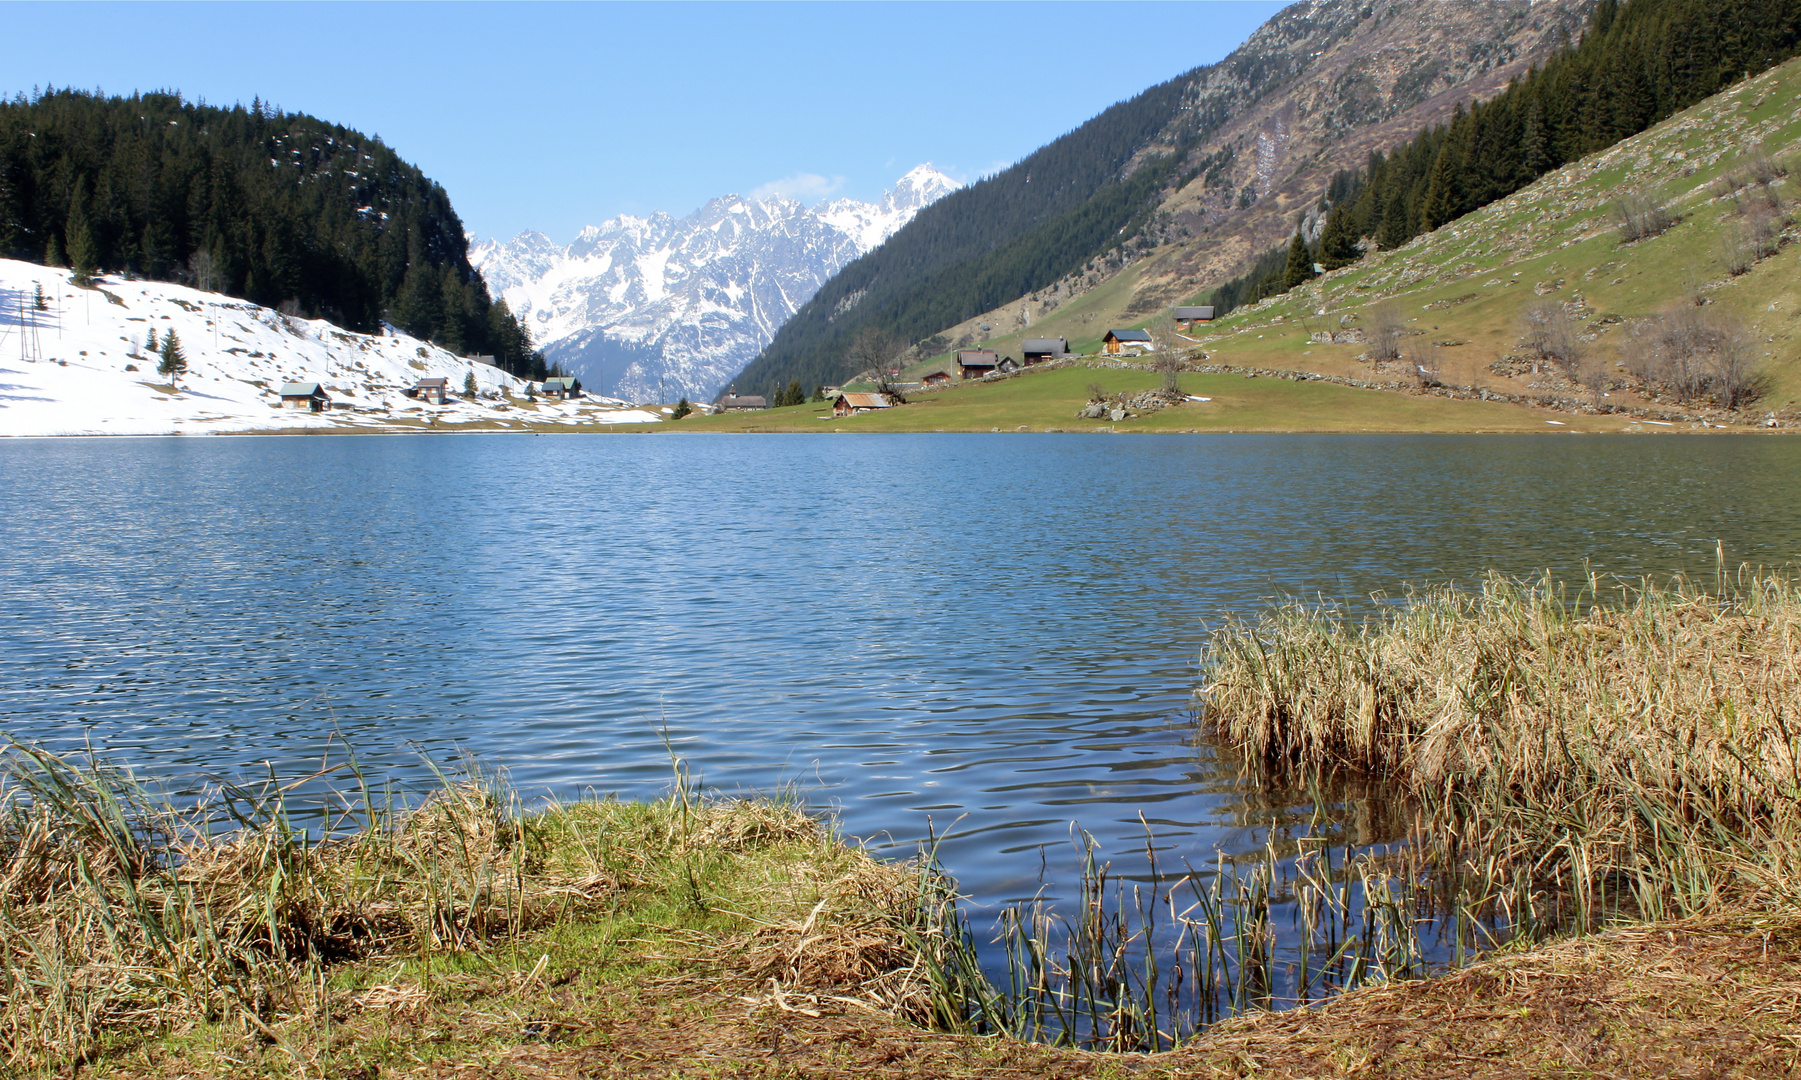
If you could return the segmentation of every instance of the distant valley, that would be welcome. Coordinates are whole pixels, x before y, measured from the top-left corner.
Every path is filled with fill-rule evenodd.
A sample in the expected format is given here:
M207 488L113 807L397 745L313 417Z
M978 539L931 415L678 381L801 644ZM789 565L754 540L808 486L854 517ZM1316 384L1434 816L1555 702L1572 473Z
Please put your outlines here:
M842 267L879 246L926 206L960 187L957 182L925 164L910 171L876 204L838 198L809 207L791 199L724 196L679 219L662 212L645 217L621 216L585 229L566 247L537 232L472 245L471 258L493 290L527 326L548 360L577 375L594 390L632 401L710 400L771 341L779 327Z

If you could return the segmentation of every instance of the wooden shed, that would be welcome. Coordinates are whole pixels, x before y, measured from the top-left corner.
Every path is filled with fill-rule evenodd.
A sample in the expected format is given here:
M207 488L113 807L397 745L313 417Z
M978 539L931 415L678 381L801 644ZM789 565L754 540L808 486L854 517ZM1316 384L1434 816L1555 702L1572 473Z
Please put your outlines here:
M438 404L446 404L448 392L448 377L434 377L420 380L411 390L407 391L408 396L423 401Z
M1114 329L1107 332L1103 339L1102 346L1103 352L1114 355L1130 352L1149 351L1154 350L1154 342L1151 335L1146 331L1137 329Z
M876 393L840 393L833 404L833 417L843 417L874 410L890 408L894 403L887 395Z
M1068 340L1061 338L1050 339L1040 338L1038 339L1026 339L1022 345L1023 363L1028 366L1049 360L1057 359L1069 354Z
M924 373L920 379L922 385L928 387L935 387L947 385L953 381L953 374L949 367L939 367Z
M283 408L308 411L316 413L326 411L331 407L331 400L321 384L317 382L288 382L283 384L280 391L281 404Z
M1214 319L1215 306L1179 306L1172 308L1171 314L1173 319L1179 328L1186 329L1197 323L1206 323Z

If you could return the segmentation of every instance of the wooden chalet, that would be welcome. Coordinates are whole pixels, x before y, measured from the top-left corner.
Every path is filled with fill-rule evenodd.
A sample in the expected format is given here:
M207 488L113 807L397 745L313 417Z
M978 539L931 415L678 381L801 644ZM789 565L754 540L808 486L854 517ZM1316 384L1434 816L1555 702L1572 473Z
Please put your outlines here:
M1069 349L1067 340L1063 338L1041 339L1026 339L1022 345L1022 354L1024 365L1029 366L1050 360L1058 359L1068 354Z
M887 395L876 393L847 393L840 393L833 403L833 417L844 417L875 410L890 408L894 403Z
M544 379L542 392L547 396L562 400L581 397L581 386L578 378L570 376L563 377L552 377Z
M1172 308L1171 315L1178 328L1187 329L1198 323L1207 323L1214 319L1215 306L1206 306L1179 306Z
M406 392L407 396L427 403L445 404L448 396L448 377L435 377L422 379L412 388Z
M720 401L720 410L730 412L763 410L769 407L766 397L759 395L735 395L735 386Z
M922 386L935 387L947 385L952 382L954 377L952 371L949 367L940 367L922 374L920 381Z
M965 379L978 378L995 370L998 362L998 357L995 351L987 349L964 349L956 351L954 363L961 377Z
M331 399L319 382L287 382L281 387L280 394L282 407L287 409L302 410L318 413L329 410L331 406Z
M1154 341L1147 331L1135 329L1115 329L1107 332L1102 341L1103 353L1114 355L1119 355L1129 352L1150 351L1154 349Z

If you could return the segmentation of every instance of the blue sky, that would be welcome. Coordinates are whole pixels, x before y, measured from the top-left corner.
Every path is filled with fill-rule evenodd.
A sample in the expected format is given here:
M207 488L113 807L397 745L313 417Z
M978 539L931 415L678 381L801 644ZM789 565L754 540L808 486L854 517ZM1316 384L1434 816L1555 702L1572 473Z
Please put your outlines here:
M0 89L8 95L50 84L118 92L169 88L219 105L257 97L376 135L445 186L467 227L480 237L508 236L530 227L565 242L582 226L622 213L687 212L716 195L785 189L808 202L832 194L872 200L908 168L926 161L965 181L1009 164L1113 103L1194 66L1219 60L1283 5L1271 0L1013 3L127 3L8 3L6 44L0 45Z

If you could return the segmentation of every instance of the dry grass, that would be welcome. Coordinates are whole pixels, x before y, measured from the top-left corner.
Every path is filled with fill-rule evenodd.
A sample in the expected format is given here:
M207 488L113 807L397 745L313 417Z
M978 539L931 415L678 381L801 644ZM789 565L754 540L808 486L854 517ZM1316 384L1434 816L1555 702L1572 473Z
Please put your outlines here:
M274 1048L291 1069L310 1074L332 1055L334 1027L350 1014L411 1009L501 978L515 992L541 978L560 950L597 950L633 967L742 993L839 995L903 1014L921 1011L916 956L905 946L922 879L917 866L879 863L841 841L792 800L700 801L684 790L663 803L588 801L527 812L492 776L450 778L416 809L389 812L364 799L356 807L357 828L324 838L294 828L280 793L227 789L208 803L179 810L118 770L70 761L14 744L5 750L0 783L0 1074L54 1070L127 1052L147 1040L231 1037ZM235 827L220 831L220 810L235 812Z
M1520 895L1550 886L1557 918L1574 916L1581 929L1601 924L1611 908L1655 918L1681 917L1750 904L1793 909L1801 899L1801 593L1787 577L1745 574L1710 593L1688 582L1607 587L1595 579L1577 596L1547 580L1530 585L1493 576L1476 591L1442 588L1417 593L1377 617L1356 623L1331 607L1283 603L1254 623L1232 623L1215 632L1206 659L1211 684L1201 692L1206 723L1260 766L1282 769L1349 769L1380 776L1415 798L1443 855Z

